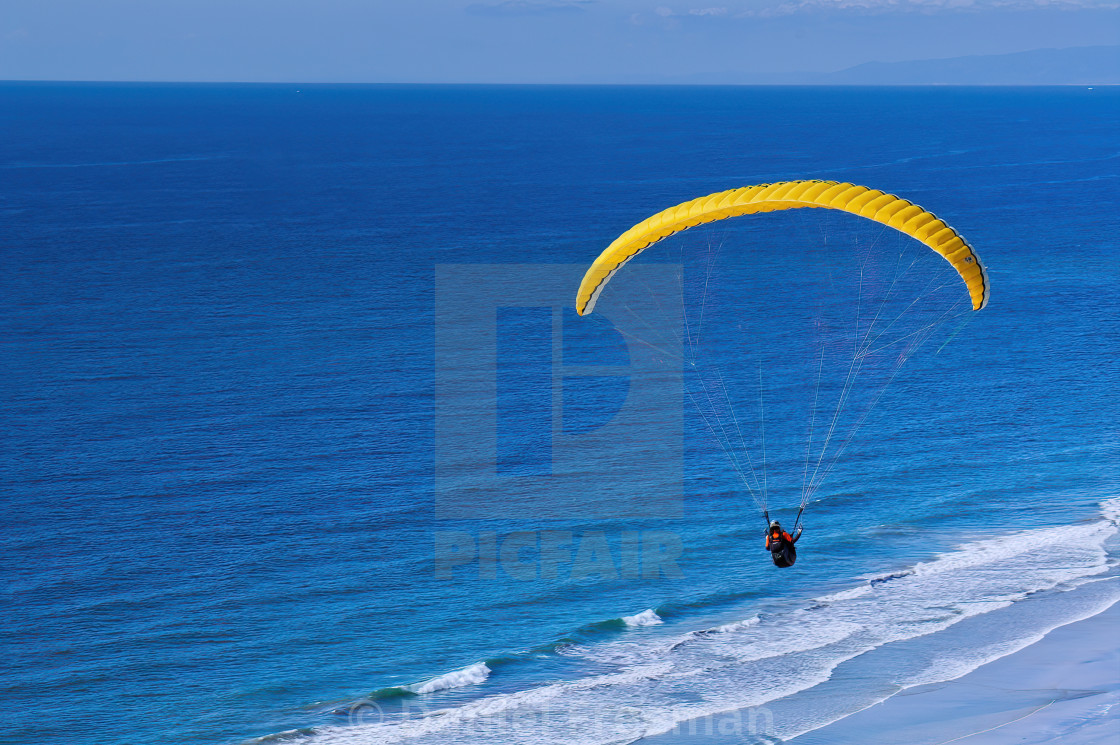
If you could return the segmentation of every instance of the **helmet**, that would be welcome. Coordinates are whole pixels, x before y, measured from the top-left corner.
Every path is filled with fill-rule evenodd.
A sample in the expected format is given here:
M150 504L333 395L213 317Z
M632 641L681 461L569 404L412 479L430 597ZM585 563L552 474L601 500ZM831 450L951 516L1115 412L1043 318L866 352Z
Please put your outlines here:
M769 529L772 532L776 530L780 532L781 531L781 527L778 521L776 519L770 523Z

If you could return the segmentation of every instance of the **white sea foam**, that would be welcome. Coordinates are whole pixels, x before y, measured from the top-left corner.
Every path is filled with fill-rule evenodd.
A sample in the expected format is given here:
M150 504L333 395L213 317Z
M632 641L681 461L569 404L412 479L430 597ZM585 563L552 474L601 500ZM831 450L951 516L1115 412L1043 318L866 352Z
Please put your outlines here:
M757 615L750 618L722 625L715 627L712 631L724 633L739 631L749 628L756 625L761 621Z
M455 671L450 672L427 681L404 687L417 694L424 694L482 683L489 677L491 671L485 663L479 662Z
M868 594L872 591L872 586L868 584L850 588L823 596L816 598L817 602L828 603L852 599Z
M610 664L633 666L656 662L683 645L702 641L714 635L741 632L758 624L760 620L757 615L750 618L712 627L695 630L671 637L652 640L633 641L625 639L612 640L589 645L571 645L562 650L562 654Z
M1103 500L1100 504L1104 518L1116 524L1120 524L1120 497L1115 497L1109 499Z
M658 625L663 624L663 619L660 618L653 609L648 609L635 615L622 617L622 621L629 627L638 627Z

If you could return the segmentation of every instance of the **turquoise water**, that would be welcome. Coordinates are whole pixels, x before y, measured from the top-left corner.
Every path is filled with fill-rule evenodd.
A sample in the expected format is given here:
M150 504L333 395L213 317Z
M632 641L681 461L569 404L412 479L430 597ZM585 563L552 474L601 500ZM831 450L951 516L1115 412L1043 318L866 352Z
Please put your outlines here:
M911 685L953 676L1052 626L1115 601L1115 502L1120 482L1117 180L1120 176L1120 94L1110 89L510 88L32 85L0 86L0 207L4 220L2 377L7 742L230 743L282 733L316 742L620 742L713 715L744 738L789 738ZM579 319L571 309L581 270L619 233L657 210L719 189L791 178L850 180L903 195L944 217L975 245L992 278L991 306L976 314L954 310L894 378L873 367L836 425L847 446L810 500L796 568L778 571L762 549L757 501L704 421L704 411L751 426L737 443L760 455L763 409L767 420L766 505L788 525L803 494L804 437L817 423L810 400L842 388L843 356L863 316L846 310L892 285L901 239L827 215L768 215L689 234L643 256L604 293L600 315ZM727 405L693 405L715 369L726 375ZM703 342L694 356L674 336L673 301Z

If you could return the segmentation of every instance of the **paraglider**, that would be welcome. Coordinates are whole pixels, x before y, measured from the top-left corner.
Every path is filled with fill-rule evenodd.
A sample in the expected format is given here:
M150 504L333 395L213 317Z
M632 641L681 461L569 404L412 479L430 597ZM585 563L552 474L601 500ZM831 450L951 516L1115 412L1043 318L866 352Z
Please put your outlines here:
M743 215L809 208L845 213L890 227L941 256L963 284L966 296L950 287L957 279L925 283L921 290L948 288L958 313L964 299L974 312L987 306L990 290L988 275L976 252L954 228L919 205L886 192L845 182L808 180L756 185L719 192L685 202L662 211L637 224L615 239L588 268L578 288L575 307L580 316L592 313L608 284L627 263L657 242L697 226ZM808 503L901 366L941 323L954 314L938 310L903 333L900 317L915 318L912 300L891 320L882 311L886 302L899 296L895 280L880 295L883 303L871 318L861 318L862 302L855 303L855 328L849 340L850 358L843 361L842 384L832 388L837 401L832 418L817 425L818 398L822 389L817 364L811 365L810 373L817 372L817 386L811 397L812 411L805 448L805 481L792 535L768 517L765 478L759 478L741 428L742 418L736 415L728 389L731 382L717 369L718 377L703 381L696 395L687 390L710 433L717 440L768 522L766 544L777 567L790 567L797 560L794 545L802 533L801 517ZM877 371L886 382L868 397L867 410L857 417L846 438L839 434L839 421L852 400L851 393L862 372ZM759 357L759 420L764 433L762 363ZM769 290L780 294L792 278L776 276ZM871 357L889 347L890 358L876 369ZM859 273L859 302L865 299L863 265ZM761 437L761 464L765 470L765 438ZM902 275L915 266L899 260ZM823 369L826 348L822 344L819 359ZM695 352L695 339L689 338L689 352ZM818 425L825 436L813 440ZM686 361L699 374L696 361ZM731 440L736 436L742 444L741 449ZM896 336L885 341L887 329ZM719 420L725 407L726 422Z
M802 527L798 526L792 536L783 530L779 522L775 520L770 523L766 536L765 549L770 551L773 563L780 568L789 568L796 562L796 550L795 545L802 533Z

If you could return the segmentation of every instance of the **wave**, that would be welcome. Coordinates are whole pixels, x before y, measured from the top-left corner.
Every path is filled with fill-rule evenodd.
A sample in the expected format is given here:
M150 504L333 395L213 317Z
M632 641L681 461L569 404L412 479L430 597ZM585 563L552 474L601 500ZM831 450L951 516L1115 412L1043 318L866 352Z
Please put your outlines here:
M719 634L731 634L743 631L760 623L760 617L756 615L749 618L719 625L690 631L662 640L641 642L623 641L606 641L588 645L570 645L561 652L566 656L577 657L597 662L630 665L649 664L658 661L665 654L670 653L687 644L705 640Z
M723 634L724 633L739 631L750 627L756 625L760 622L760 617L756 615L748 619L743 620L721 625L709 631ZM697 633L709 633L707 632L694 632Z
M632 616L625 616L621 619L627 627L640 627L658 625L664 623L663 619L652 609L648 609Z
M485 662L479 662L458 670L445 674L424 682L404 687L415 694L426 694L438 691L480 684L489 678L492 671Z
M488 662L475 663L454 671L414 684L386 687L375 690L364 699L357 701L350 701L341 706L333 706L329 709L330 713L340 716L351 716L357 707L402 699L409 699L422 695L480 684L486 681L493 671Z
M537 648L531 651L539 653L557 652L563 654L567 653L572 649L593 643L607 636L633 628L662 625L667 611L660 608L650 608L633 615L616 617L587 624L552 643Z
M716 627L688 632L679 638L668 647L668 651L673 651L686 644L698 640L705 639L715 634L732 633L744 630L756 625L761 621L757 615L750 618L721 625Z
M419 715L392 717L370 725L322 727L311 737L313 745L369 743L486 743L490 745L600 745L668 733L687 721L791 701L808 690L833 682L838 668L891 645L923 643L923 654L892 653L907 666L892 692L917 683L957 678L992 658L1023 647L1042 632L1119 598L1117 583L1099 581L1113 566L1103 544L1118 533L1119 498L1101 502L1101 519L1072 525L1033 529L970 541L931 559L864 578L856 586L724 624L681 630L687 616L667 625L657 608L592 625L560 652L568 661L564 679L543 684L521 683L522 690L482 692L478 698ZM852 698L848 710L807 707L809 714L776 734L784 738L812 730L883 698L880 690L872 700ZM477 664L421 684L429 690L481 682L487 675ZM971 618L1003 613L981 623L988 638L973 638L973 626L954 627ZM1008 617L1011 608L1054 607L1048 621L1021 610ZM642 635L624 635L625 628L655 626ZM1067 596L1089 598L1081 603L1045 600Z
M1120 497L1114 497L1114 498L1103 500L1100 505L1104 518L1114 524L1120 526Z

